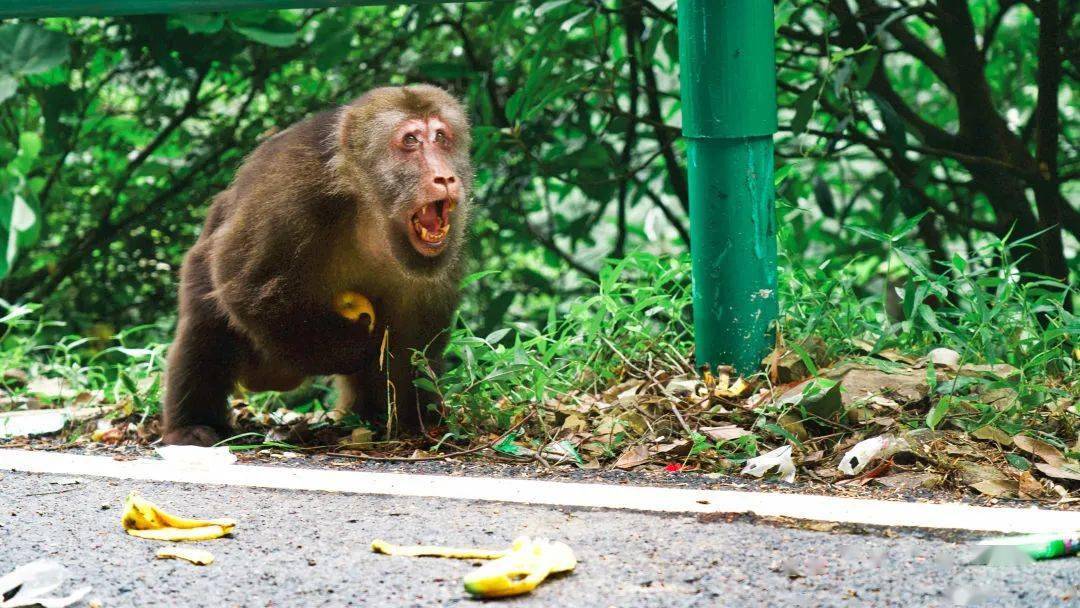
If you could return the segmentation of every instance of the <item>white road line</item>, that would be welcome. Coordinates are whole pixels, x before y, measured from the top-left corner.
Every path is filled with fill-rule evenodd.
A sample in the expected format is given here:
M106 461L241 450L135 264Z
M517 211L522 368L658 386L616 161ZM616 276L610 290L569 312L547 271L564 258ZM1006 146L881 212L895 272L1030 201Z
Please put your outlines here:
M121 479L379 495L425 497L576 507L588 507L676 513L729 512L857 524L1016 533L1056 532L1080 530L1080 513L1038 509L994 508L957 504L912 503L828 496L598 484L481 477L461 477L243 465L234 464L211 469L177 465L160 460L147 459L120 461L105 457L0 448L0 470L69 475L84 475Z

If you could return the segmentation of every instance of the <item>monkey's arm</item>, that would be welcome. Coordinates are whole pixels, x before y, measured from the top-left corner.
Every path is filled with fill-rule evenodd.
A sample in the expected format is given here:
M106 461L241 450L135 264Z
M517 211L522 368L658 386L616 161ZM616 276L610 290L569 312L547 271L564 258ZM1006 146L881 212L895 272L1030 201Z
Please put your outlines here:
M306 374L334 374L354 372L378 353L378 329L367 325L367 317L352 319L344 317L335 306L335 293L327 287L324 269L335 241L333 228L312 213L296 213L296 207L272 204L256 206L249 199L237 218L215 238L215 281L219 298L235 326L265 355L274 357Z

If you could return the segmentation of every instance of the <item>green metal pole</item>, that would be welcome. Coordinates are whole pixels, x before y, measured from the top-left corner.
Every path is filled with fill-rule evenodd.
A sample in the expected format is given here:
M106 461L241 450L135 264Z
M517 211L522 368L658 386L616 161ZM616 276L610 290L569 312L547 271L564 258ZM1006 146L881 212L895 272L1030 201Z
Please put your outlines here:
M696 358L699 366L733 365L741 373L755 372L773 344L772 324L777 314L777 286L772 135L777 129L773 8L772 0L678 0L683 130L687 145Z
M339 6L401 4L428 4L460 2L465 0L0 0L0 18L20 17L24 18L78 16L94 16L231 11L261 9L318 8Z

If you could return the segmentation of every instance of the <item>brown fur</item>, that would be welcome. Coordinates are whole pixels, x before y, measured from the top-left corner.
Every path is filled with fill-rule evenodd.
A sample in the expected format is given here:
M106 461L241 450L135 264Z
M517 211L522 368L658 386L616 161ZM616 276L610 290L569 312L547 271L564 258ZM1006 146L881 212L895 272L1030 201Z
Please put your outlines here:
M437 356L445 346L445 334L456 306L472 173L468 155L470 140L466 115L457 101L437 87L420 85L375 89L350 104L306 119L262 143L243 163L229 188L214 198L201 236L185 258L181 274L179 323L169 355L164 415L164 442L207 445L231 434L228 397L238 382L250 390L288 390L310 375L337 375L342 404L370 420L386 412L389 379L400 425L415 428L432 396L417 394L409 355L415 348ZM443 252L433 257L422 255L410 242L403 217L434 188L428 166L390 145L394 127L406 119L438 117L453 135L442 157L461 190ZM346 290L364 294L375 306L377 322L370 334L366 324L341 317L332 307L333 296ZM385 369L379 370L380 347L385 331L389 335Z

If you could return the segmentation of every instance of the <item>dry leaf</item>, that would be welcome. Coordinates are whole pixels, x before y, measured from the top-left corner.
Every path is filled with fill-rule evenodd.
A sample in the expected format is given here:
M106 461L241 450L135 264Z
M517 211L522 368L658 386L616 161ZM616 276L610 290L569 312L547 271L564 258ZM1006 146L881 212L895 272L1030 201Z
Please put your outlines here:
M1046 490L1040 482L1034 478L1030 471L1024 471L1017 479L1021 496L1025 496L1033 498L1037 498L1046 494Z
M1036 463L1034 466L1045 475L1059 479L1066 479L1076 481L1080 481L1080 472L1042 463Z
M898 410L900 404L920 401L925 398L929 391L924 374L921 370L916 370L907 368L890 373L869 366L849 364L827 372L828 377L839 377L844 390L841 395L844 406L849 407L867 399L874 404L890 407L895 403ZM883 394L888 395L888 399L883 401L876 398Z
M1023 435L1018 435L1012 438L1017 447L1026 452L1033 454L1037 456L1053 467L1061 467L1065 461L1063 454L1055 447L1043 441Z
M970 434L975 438L989 441L993 441L1003 446L1009 446L1013 444L1013 439L1008 434L994 426L987 425L975 430Z
M971 487L975 489L984 495L996 498L1003 497L1017 497L1019 489L1018 482L1011 480L988 479L971 485Z
M935 365L944 367L955 370L959 366L960 360L960 354L954 350L946 348L936 348L929 352L924 360Z
M957 463L960 472L961 478L964 483L974 486L976 484L985 481L1008 481L1010 478L998 469L989 465L979 464L967 461L961 461Z
M929 489L939 486L942 480L941 476L928 472L903 472L887 476L875 478L873 482L893 489L910 490L924 488Z
M58 378L44 378L40 377L34 379L27 384L26 391L48 399L72 399L79 395L79 391L73 388L70 382L64 379Z
M741 437L754 434L735 425L724 425L715 427L702 427L699 431L714 441L727 441L737 439Z
M651 455L648 447L642 445L638 445L626 449L620 456L614 465L615 468L626 469L630 469L643 464L648 461Z

